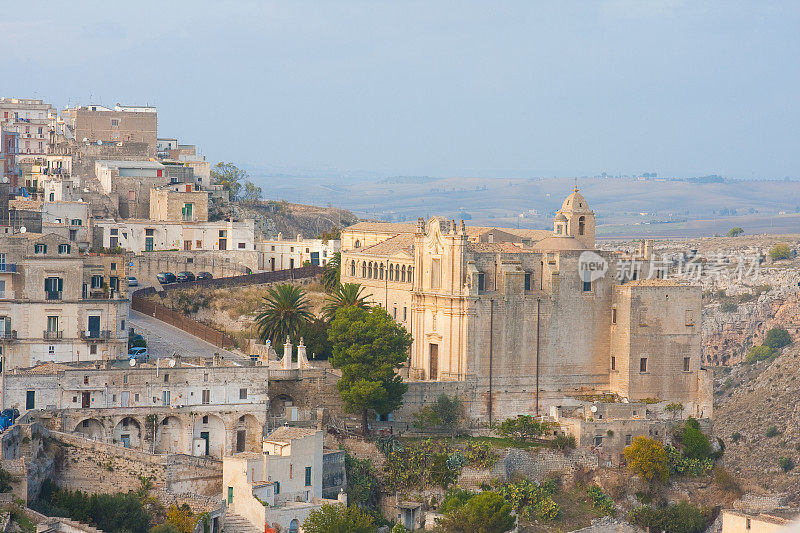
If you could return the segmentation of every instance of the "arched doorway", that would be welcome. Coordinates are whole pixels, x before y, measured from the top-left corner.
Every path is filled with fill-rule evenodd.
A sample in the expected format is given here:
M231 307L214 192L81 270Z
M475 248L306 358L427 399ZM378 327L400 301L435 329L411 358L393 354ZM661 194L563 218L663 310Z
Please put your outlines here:
M299 522L297 519L293 519L290 523L289 528L289 533L299 533Z
M283 417L285 414L286 408L294 405L294 401L292 397L287 394L280 394L275 397L270 399L270 416L277 417Z
M141 438L141 425L134 417L125 417L118 422L114 428L113 437L113 443L120 444L127 448L141 448L142 441Z
M73 432L87 438L102 440L105 439L105 430L101 422L93 418L88 418L78 423Z
M234 448L234 452L257 452L261 451L261 445L263 428L254 415L250 414L246 414L239 417L237 421Z
M219 416L211 414L204 415L196 414L193 430L193 455L198 456L206 455L221 458L225 447L225 427L223 421Z
M159 454L176 453L189 453L190 451L186 443L186 427L179 417L172 416L167 416L157 425L156 432L155 453Z

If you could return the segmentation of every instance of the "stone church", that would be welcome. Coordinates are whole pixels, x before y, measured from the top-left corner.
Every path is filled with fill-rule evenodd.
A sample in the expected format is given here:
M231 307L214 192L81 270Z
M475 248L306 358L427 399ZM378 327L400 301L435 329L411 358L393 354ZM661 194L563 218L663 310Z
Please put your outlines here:
M713 402L711 372L701 367L701 288L668 278L668 265L658 265L644 249L639 270L622 268L621 254L595 249L595 215L576 187L555 215L553 231L474 227L435 217L412 224L359 223L342 231L342 283L362 283L374 304L383 306L414 337L407 377L412 391L419 391L421 403L445 390L458 391L474 419L491 422L520 414L546 414L551 406L560 406L572 399L613 392L625 401L681 402L687 415L710 419Z

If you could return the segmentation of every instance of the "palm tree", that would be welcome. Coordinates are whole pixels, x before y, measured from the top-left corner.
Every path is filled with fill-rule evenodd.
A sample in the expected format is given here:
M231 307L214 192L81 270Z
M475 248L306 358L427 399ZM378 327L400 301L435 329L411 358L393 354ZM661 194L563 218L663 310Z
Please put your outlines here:
M364 287L357 283L347 283L343 285L339 284L336 288L335 291L328 297L322 311L324 316L329 319L333 317L338 309L353 306L365 308L369 308L369 304L366 300L366 296L363 293Z
M269 339L275 348L281 345L289 335L295 337L302 323L312 320L314 316L310 309L310 305L305 292L301 287L287 283L269 286L262 311L256 317L257 330L259 337L263 342Z
M335 252L332 257L325 266L322 278L322 283L328 292L333 292L340 282L341 264L341 252Z

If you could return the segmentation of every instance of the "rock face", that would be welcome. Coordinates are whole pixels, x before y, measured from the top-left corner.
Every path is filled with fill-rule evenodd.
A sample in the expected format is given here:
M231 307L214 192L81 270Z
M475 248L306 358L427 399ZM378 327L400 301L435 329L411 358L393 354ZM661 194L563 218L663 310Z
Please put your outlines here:
M725 468L737 476L776 491L786 492L792 502L800 501L800 480L794 470L785 473L779 463L780 458L788 457L796 464L800 464L800 405L796 402L800 394L800 342L787 347L774 361L762 361L753 365L737 365L721 376L725 391L718 395L719 404L715 409L715 431L727 444L724 456Z

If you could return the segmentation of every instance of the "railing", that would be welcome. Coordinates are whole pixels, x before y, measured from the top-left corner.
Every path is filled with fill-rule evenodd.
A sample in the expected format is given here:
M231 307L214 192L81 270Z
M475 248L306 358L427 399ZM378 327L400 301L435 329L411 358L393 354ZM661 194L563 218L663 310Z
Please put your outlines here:
M45 296L46 300L62 300L62 291L46 291L46 295Z
M12 263L0 263L0 273L16 273L17 271L17 265Z
M90 290L88 294L90 300L91 299L108 299L109 297L109 292L102 290Z
M110 338L111 334L110 330L100 330L96 331L81 331L81 338L85 340L107 340Z
M43 333L43 338L46 340L58 340L63 339L63 331L53 331L45 330Z
M16 330L12 330L7 332L5 331L0 331L0 341L5 341L16 340L17 338L17 332Z

